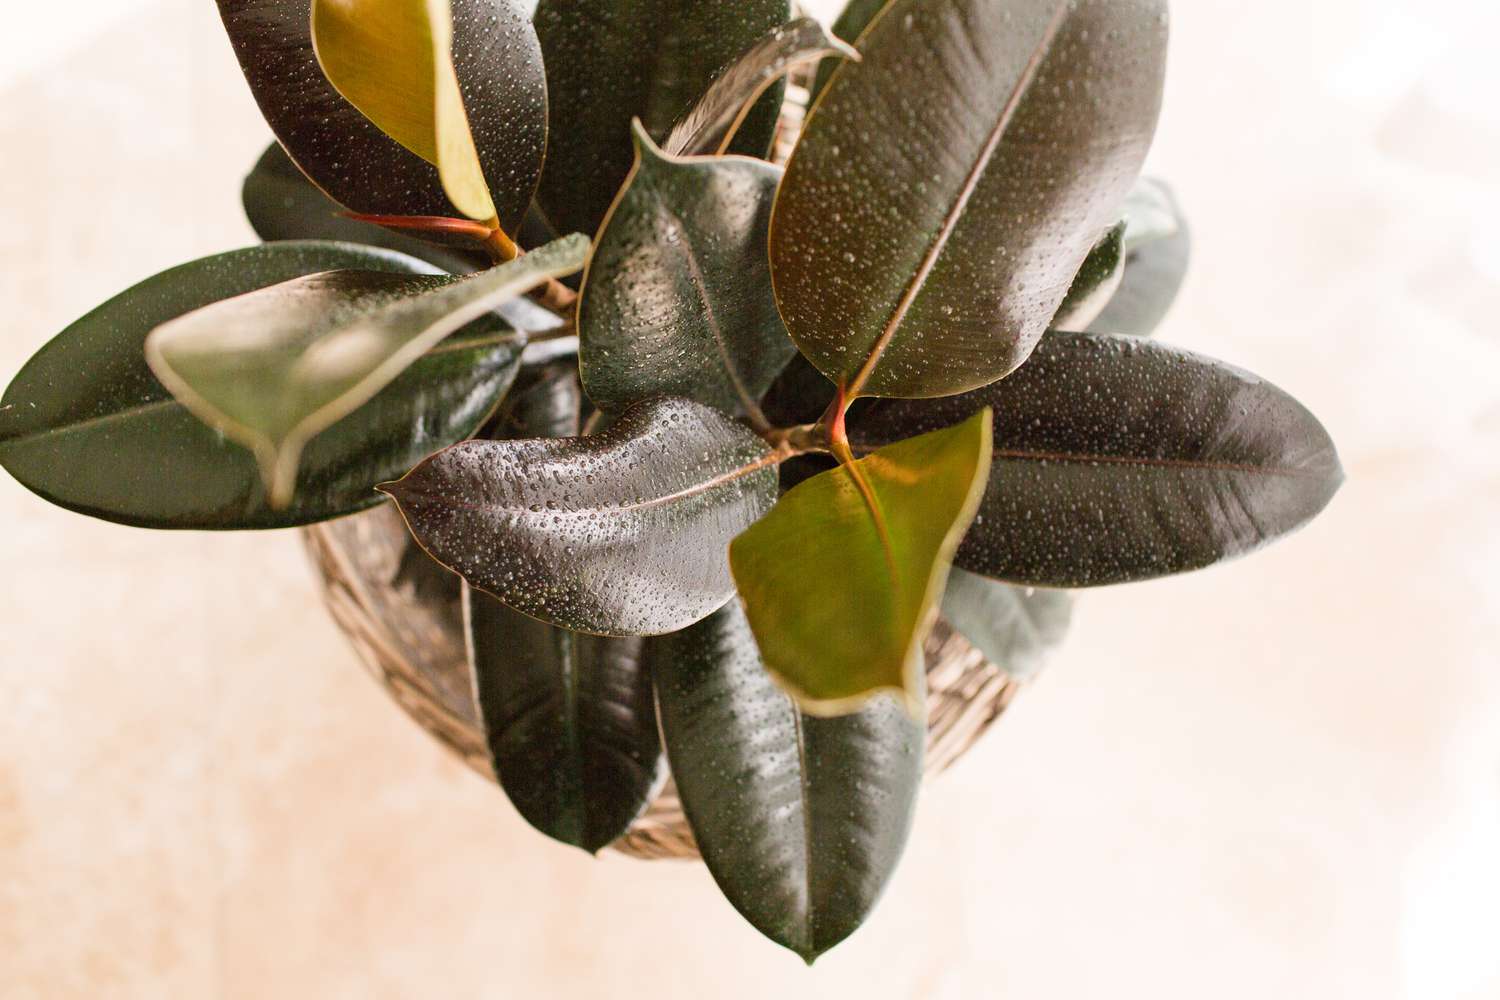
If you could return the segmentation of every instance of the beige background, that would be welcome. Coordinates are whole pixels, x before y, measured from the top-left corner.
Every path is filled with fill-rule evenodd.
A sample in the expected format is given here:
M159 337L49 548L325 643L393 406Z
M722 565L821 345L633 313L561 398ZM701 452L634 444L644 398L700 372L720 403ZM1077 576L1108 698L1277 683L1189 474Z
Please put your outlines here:
M1065 652L974 754L926 792L906 861L869 925L810 971L746 927L699 866L591 859L533 836L499 794L450 759L382 697L320 609L296 535L157 534L100 524L51 508L0 476L0 997L706 997L1031 998L1500 997L1500 543L1500 333L1500 172L1493 14L1476 0L1194 0L1177 4L1168 102L1152 169L1174 181L1197 229L1197 267L1163 338L1232 360L1285 386L1322 416L1341 446L1351 481L1318 523L1260 556L1184 578L1088 594ZM252 240L236 205L239 179L267 138L207 0L37 5L0 44L0 376L94 303L157 269Z

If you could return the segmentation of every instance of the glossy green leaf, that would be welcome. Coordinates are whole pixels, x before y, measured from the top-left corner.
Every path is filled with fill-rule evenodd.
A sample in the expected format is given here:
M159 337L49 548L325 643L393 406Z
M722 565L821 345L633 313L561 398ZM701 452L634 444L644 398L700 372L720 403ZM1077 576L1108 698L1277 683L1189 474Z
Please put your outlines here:
M527 364L523 356L523 368L515 383L488 428L485 436L496 439L514 439L575 437L581 433L583 396L574 361L570 358L550 359L539 365Z
M219 0L220 12L244 73L268 123L296 162L331 197L352 210L366 214L437 216L452 215L438 169L381 131L328 81L314 55L311 34L312 0ZM452 59L477 152L502 228L515 234L536 189L547 140L547 93L539 46L533 30L513 0L452 0L453 29Z
M1148 336L1155 332L1175 300L1185 278L1191 250L1191 233L1171 191L1163 182L1144 179L1126 202L1125 265L1120 285L1104 309L1088 326L1090 332Z
M484 222L496 215L474 142L452 58L453 20L450 0L312 0L312 43L320 66L337 91L390 137L437 168L447 197L465 216Z
M1092 249L1074 279L1052 322L1053 329L1070 330L1084 330L1103 311L1119 287L1124 271L1126 254L1124 245L1125 223L1121 222L1109 231Z
M781 169L746 157L674 157L663 154L636 122L637 162L604 224L590 260L579 305L580 367L584 385L594 403L608 412L656 395L686 396L734 414L758 414L757 401L795 352L772 297L766 253L766 227Z
M1001 378L1020 364L1046 329L1090 249L1113 223L1149 145L1159 110L1167 32L1165 0L895 0L875 17L858 42L864 59L840 65L810 113L773 208L769 246L780 312L799 348L819 369L857 395L928 397L962 392Z
M648 642L646 655L656 680L663 733L678 791L705 863L728 900L762 933L810 962L856 930L876 904L904 849L922 771L924 728L891 699L880 699L856 713L832 720L802 715L765 672L742 609L735 602L690 629Z
M1016 681L1029 681L1039 673L1049 652L1062 642L1071 620L1073 596L1065 590L1023 587L977 575L955 567L950 574L941 607L943 617L993 663Z
M1245 371L1181 350L1134 338L1055 332L1045 337L1030 360L1008 379L967 395L927 401L879 400L851 420L850 433L857 450L964 421L980 407L994 408L994 459L980 512L954 560L957 566L995 578L1036 586L1081 587L1145 579L1195 569L1254 549L1306 523L1326 505L1344 478L1334 445L1314 416L1284 392Z
M448 335L546 281L580 269L588 253L588 239L575 234L489 271L465 277L393 275L376 271L340 270L308 275L209 305L161 324L144 342L147 361L160 381L200 419L250 448L258 459L273 506L291 503L301 451L311 438L357 409ZM520 341L524 335L508 330L501 339Z
M685 118L675 125L662 147L671 155L722 154L761 94L796 66L828 56L858 59L858 52L828 32L821 23L811 18L800 18L775 28L741 56L717 78Z
M242 200L246 216L255 232L264 240L331 240L387 248L424 260L443 271L456 274L470 273L490 267L492 262L484 252L437 245L396 230L346 217L344 208L313 185L278 144L273 142L263 153L243 183Z
M597 637L563 630L510 610L493 597L464 586L471 661L479 709L496 776L518 811L534 826L555 839L594 852L621 836L648 804L663 774L651 677L641 662L642 639ZM506 401L500 425L507 437L577 436L582 392L571 364L554 363L538 369L528 386L517 385Z
M554 440L475 441L459 444L426 460L400 481L380 487L395 498L414 533L433 557L516 610L561 627L598 634L661 634L691 625L724 604L734 592L724 551L730 539L770 509L777 495L776 457L758 437L717 411L686 399L664 398L633 406L595 435Z
M891 0L850 0L832 24L832 34L847 43L855 43L877 14ZM838 59L826 59L820 65L810 92L811 100L815 101L839 64Z
M718 74L765 34L790 19L789 0L630 0L541 0L534 20L545 56L551 135L545 171L538 193L539 204L552 225L561 231L595 232L633 162L630 121L638 116L655 142L662 142L675 124L686 115ZM782 89L778 83L761 98L741 128L731 150L757 156L766 153L775 129Z
M554 839L595 853L626 832L634 819L644 811L663 776L651 680L640 662L641 638L586 635L551 626L510 609L484 593L466 587L477 696L494 769L511 802L530 824Z
M895 691L920 713L924 677L923 644L941 598L952 555L976 511L990 462L991 418L987 410L956 426L902 441L800 483L780 500L772 513L735 539L730 548L730 564L766 666L810 714L829 715L855 710L877 691Z
M0 401L0 463L30 489L54 503L99 518L143 527L208 529L271 528L298 525L354 512L380 502L373 484L403 472L429 453L474 433L514 378L520 349L501 320L488 315L425 356L351 416L312 440L304 453L299 488L286 509L271 509L251 454L194 418L153 376L142 353L145 337L156 326L211 303L309 274L343 268L408 276L432 271L422 262L388 251L335 243L286 242L216 255L160 273L103 304L54 338L21 370Z

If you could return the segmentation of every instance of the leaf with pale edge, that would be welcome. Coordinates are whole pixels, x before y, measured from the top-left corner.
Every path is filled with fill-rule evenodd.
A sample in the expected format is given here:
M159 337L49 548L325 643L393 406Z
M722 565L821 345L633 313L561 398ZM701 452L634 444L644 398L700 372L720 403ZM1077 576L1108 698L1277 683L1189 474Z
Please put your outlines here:
M489 271L465 277L409 277L344 269L310 275L211 304L160 325L145 339L145 354L159 380L200 419L250 448L257 457L273 506L291 503L301 451L312 437L355 410L449 334L546 281L578 270L586 259L588 240L575 234ZM524 340L523 335L510 332L507 339Z
M312 0L217 0L221 17L255 98L269 125L300 167L336 201L357 212L378 215L439 216L452 214L438 169L382 131L338 92L319 66L312 45ZM462 92L472 139L503 230L515 234L535 192L547 143L547 92L540 47L534 31L516 0L452 0L452 65Z
M0 462L27 487L55 504L106 520L152 528L223 529L275 528L309 523L358 511L379 502L374 484L401 473L430 452L473 434L514 378L521 350L513 329L494 314L485 315L424 356L349 417L311 441L304 453L299 487L287 507L270 506L252 454L194 418L154 377L142 353L145 336L158 325L214 302L307 275L341 268L387 272L391 280L405 281L433 272L424 262L389 251L337 243L283 242L222 254L185 264L154 276L99 306L49 342L18 374L0 402Z
M975 512L985 483L990 461L991 417L983 410L959 425L895 443L856 461L812 477L789 491L766 518L735 539L730 549L730 564L765 664L808 712L822 716L855 710L877 691L896 691L916 713L921 710L924 668L922 647L942 594L952 554Z
M330 83L381 130L437 168L449 200L465 215L483 222L495 216L495 210L478 157L452 60L453 21L450 0L312 0L311 36L316 57Z

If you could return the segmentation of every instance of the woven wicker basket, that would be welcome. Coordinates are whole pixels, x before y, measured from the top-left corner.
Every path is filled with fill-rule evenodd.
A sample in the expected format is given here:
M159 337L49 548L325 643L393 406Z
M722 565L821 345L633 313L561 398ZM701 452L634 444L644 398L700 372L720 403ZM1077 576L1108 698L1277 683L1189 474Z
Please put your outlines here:
M388 503L370 511L307 528L303 537L324 586L325 601L334 619L350 638L364 663L405 712L480 774L493 779L466 659L457 578L430 561L412 542L394 507ZM1008 705L1019 686L1002 671L987 661L961 636L939 621L927 643L929 726L926 763L928 775L942 771L968 749ZM638 858L695 858L698 852L671 781L613 849Z

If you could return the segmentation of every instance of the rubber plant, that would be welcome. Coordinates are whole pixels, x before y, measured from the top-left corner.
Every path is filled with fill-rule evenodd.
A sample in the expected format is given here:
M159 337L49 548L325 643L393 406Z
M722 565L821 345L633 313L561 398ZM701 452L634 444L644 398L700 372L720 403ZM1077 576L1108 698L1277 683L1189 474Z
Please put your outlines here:
M0 463L42 498L94 517L154 529L276 529L344 516L393 499L426 553L464 578L476 691L499 780L524 817L549 836L596 852L639 815L670 766L704 859L727 898L760 931L811 961L860 926L891 876L912 819L924 744L922 642L939 612L1009 670L1029 673L1066 612L1067 589L1162 577L1245 553L1304 524L1324 507L1343 479L1333 444L1315 418L1289 395L1245 371L1147 339L1173 299L1187 262L1187 228L1166 186L1137 178L1159 115L1168 31L1166 0L855 0L830 33L780 0L542 0L532 19L514 0L218 0L223 23L276 140L244 184L244 207L265 244L183 264L121 293L61 332L23 368L0 402ZM815 96L785 167L770 157L789 72L811 83Z

